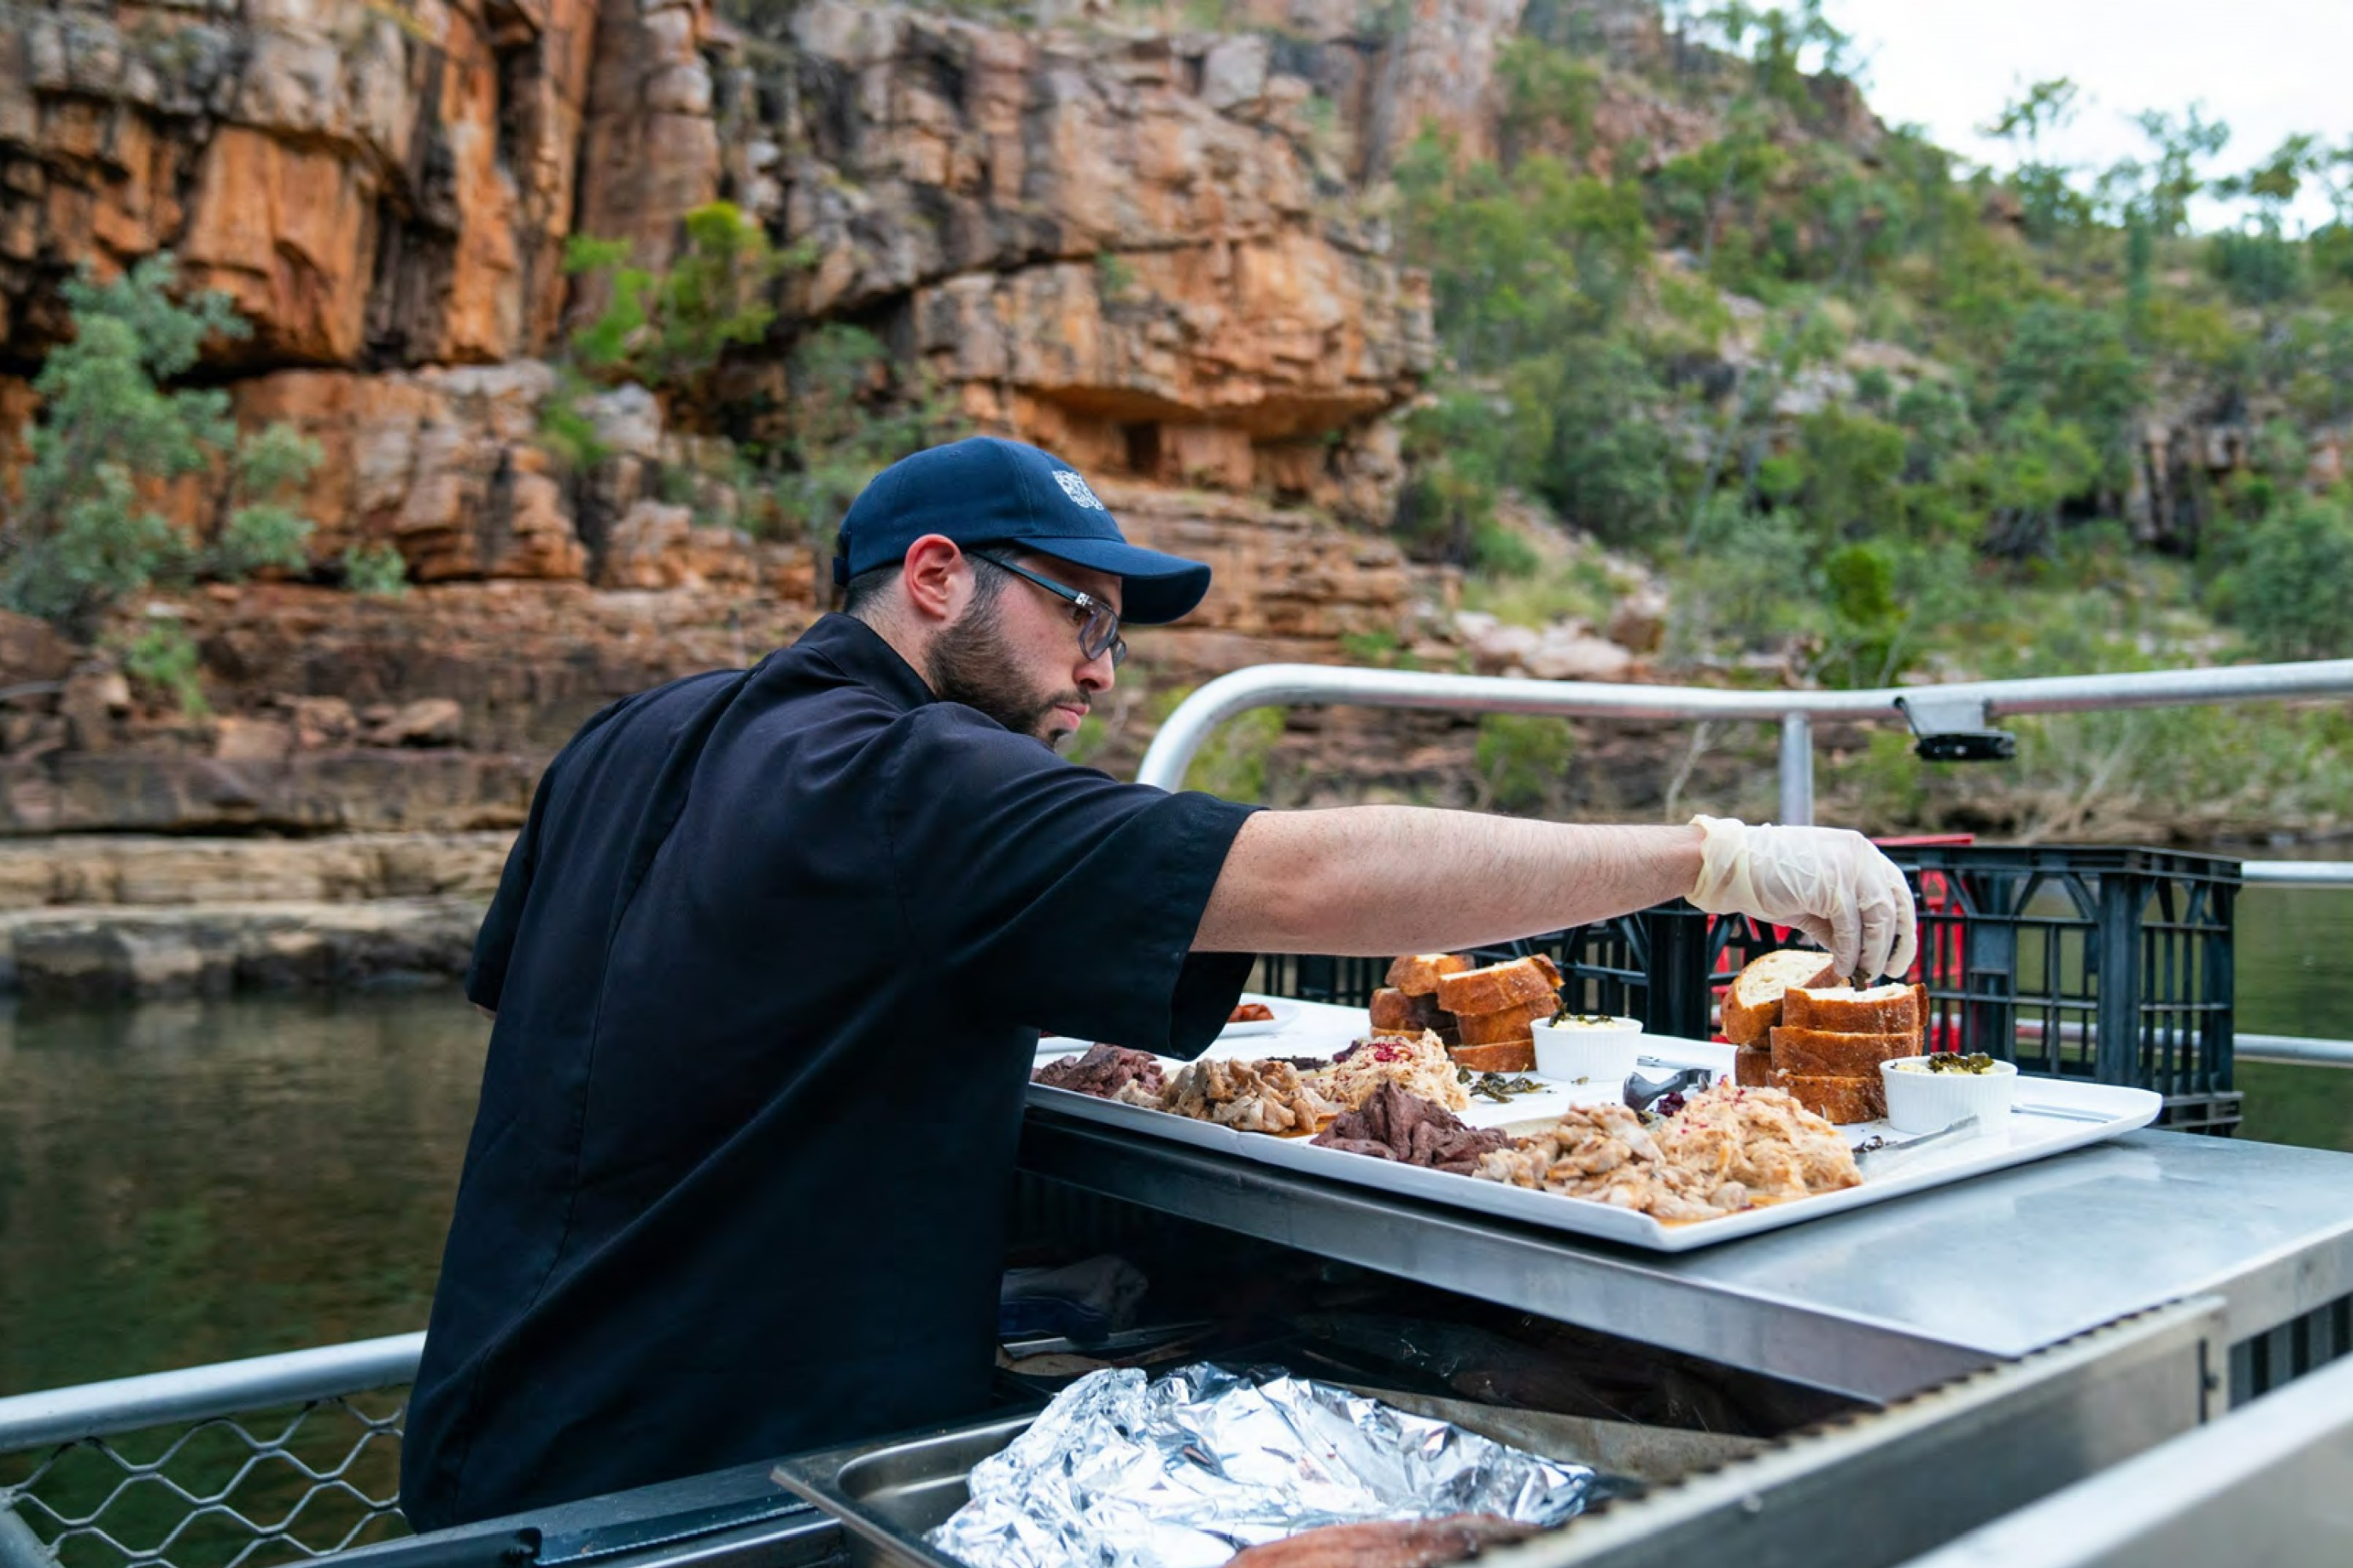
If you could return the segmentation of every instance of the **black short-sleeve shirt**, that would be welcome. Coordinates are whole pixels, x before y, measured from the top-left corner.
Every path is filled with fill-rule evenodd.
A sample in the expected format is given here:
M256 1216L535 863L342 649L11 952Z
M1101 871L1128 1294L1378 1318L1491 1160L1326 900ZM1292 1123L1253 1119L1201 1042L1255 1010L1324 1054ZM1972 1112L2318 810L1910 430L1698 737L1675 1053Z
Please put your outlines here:
M414 1523L430 1528L968 1414L987 1403L1004 1223L1026 1081L1039 1030L1192 1056L1219 1030L1248 970L1248 955L1192 954L1189 944L1246 807L1114 781L931 691L885 641L858 620L832 615L752 670L695 676L622 702L590 721L547 769L482 927L468 991L498 1017L403 1447L403 1502Z

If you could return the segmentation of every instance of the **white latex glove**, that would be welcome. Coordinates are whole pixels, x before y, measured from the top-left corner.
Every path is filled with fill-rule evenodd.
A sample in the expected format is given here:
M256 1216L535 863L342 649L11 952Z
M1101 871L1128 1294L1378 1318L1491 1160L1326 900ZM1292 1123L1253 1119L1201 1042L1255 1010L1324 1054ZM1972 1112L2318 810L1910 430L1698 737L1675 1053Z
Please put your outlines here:
M1900 870L1862 835L1846 830L1746 824L1732 820L1696 816L1692 821L1704 831L1702 872L1690 901L1710 914L1743 913L1801 930L1829 950L1840 976L1903 976L1917 956L1916 915L1912 895Z

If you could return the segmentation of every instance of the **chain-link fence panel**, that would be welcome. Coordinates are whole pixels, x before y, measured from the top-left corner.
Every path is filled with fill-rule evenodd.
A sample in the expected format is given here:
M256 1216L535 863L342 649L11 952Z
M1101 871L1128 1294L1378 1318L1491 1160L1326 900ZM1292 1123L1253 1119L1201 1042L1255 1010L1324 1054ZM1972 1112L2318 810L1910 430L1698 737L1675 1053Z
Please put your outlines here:
M88 1437L0 1457L0 1510L11 1510L34 1540L60 1568L272 1568L409 1532L398 1510L398 1461L406 1390L387 1389L139 1431ZM0 1565L10 1556L0 1535Z

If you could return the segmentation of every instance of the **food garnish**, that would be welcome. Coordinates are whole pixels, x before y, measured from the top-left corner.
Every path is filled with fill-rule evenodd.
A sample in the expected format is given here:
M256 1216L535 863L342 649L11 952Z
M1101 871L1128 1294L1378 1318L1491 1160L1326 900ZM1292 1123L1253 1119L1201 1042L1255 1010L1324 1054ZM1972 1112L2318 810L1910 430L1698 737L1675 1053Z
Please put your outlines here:
M1937 1053L1920 1058L1916 1064L1906 1064L1902 1070L1935 1073L1985 1075L1997 1071L1997 1060L1985 1053L1977 1053L1965 1055L1950 1053Z

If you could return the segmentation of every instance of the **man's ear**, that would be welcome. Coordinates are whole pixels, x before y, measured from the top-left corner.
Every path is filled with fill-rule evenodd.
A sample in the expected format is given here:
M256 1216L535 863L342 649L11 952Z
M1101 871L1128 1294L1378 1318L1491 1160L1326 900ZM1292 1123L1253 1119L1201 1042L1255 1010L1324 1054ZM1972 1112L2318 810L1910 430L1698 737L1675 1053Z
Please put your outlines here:
M972 570L956 544L941 535L925 535L911 545L902 565L902 584L910 605L921 620L943 625L954 620L962 611L971 593Z

